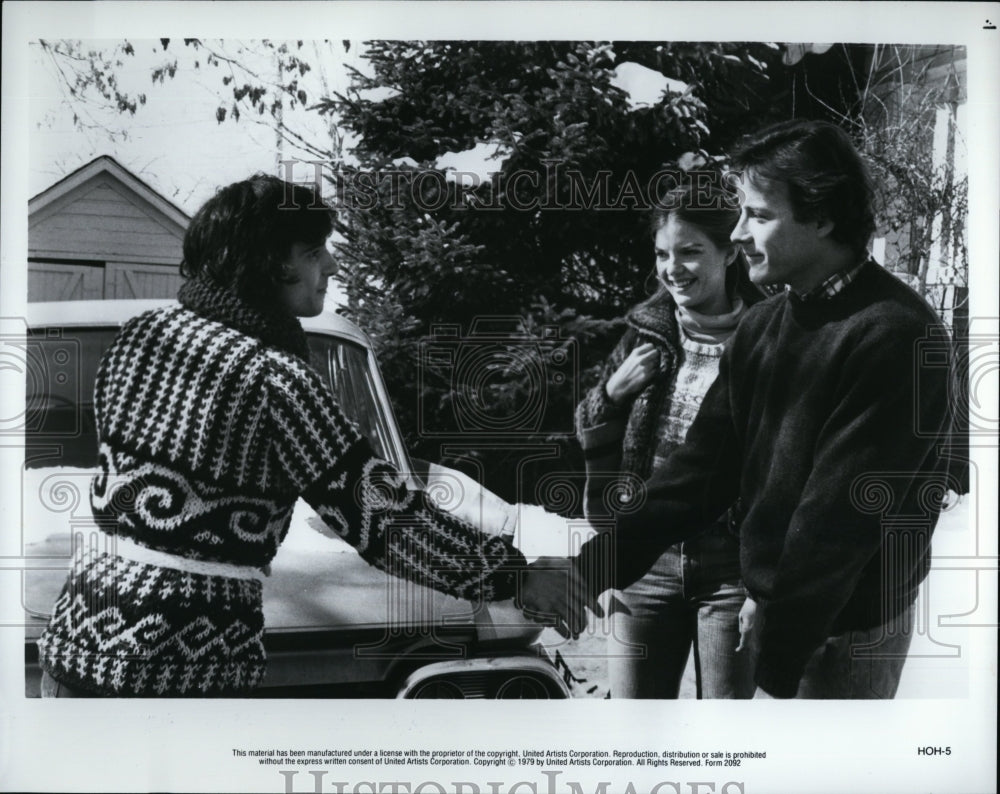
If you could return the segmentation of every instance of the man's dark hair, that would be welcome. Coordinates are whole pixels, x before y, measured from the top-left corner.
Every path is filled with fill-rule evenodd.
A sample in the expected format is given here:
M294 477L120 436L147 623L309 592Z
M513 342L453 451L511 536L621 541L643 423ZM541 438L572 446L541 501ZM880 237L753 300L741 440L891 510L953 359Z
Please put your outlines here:
M875 229L873 184L868 169L847 133L835 125L822 121L792 120L766 128L745 139L732 157L733 167L742 172L743 179L758 177L785 183L795 219L801 221L828 219L834 223L832 238L851 247L856 254L863 255Z
M283 269L293 243L322 244L333 229L332 212L322 201L316 190L305 185L288 183L272 176L256 174L249 178L222 188L197 211L185 234L180 271L187 278L203 278L232 291L251 304L265 305L272 301L277 287L295 281Z

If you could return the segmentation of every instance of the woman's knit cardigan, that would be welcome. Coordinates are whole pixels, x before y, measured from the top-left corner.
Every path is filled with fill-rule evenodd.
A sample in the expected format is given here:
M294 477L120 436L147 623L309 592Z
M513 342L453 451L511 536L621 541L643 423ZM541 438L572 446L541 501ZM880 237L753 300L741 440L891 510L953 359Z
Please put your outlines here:
M100 470L90 489L93 514L100 528L149 548L188 558L266 569L287 532L295 500L300 496L371 564L461 598L492 600L512 597L522 555L500 538L490 537L427 504L422 494L407 490L402 475L374 454L368 442L343 414L331 391L309 364L304 332L296 319L253 310L229 292L191 280L180 290L180 306L149 312L127 322L101 362L94 387ZM244 694L259 684L265 672L260 580L191 572L128 559L111 549L77 559L39 644L40 665L56 679L98 693L121 696L212 696Z
M576 409L576 434L584 453L586 471L585 508L587 517L596 521L610 514L611 509L622 509L626 500L634 498L636 489L649 477L656 444L654 436L663 406L680 363L680 331L676 316L676 305L667 291L662 288L654 295L631 309L625 317L627 330L602 367L597 383L584 397ZM606 392L607 382L636 346L647 342L653 344L659 353L658 373L630 402L612 403Z

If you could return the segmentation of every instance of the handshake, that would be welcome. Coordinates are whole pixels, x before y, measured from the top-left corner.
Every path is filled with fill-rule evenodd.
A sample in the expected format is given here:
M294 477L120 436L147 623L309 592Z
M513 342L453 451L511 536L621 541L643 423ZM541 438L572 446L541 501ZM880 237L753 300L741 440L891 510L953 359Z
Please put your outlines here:
M588 584L571 557L540 557L528 566L526 573L522 575L517 604L529 620L551 625L555 617L554 629L566 639L577 639L587 626L587 609L602 618L604 613L596 598L590 594Z
M595 527L575 522L572 530L566 518L536 505L521 504L511 505L505 503L513 530L508 535L531 562L520 577L515 603L528 620L554 627L566 639L577 639L587 626L589 609L598 619L605 616L597 597L603 588L595 588L586 575L586 569L577 557L567 556L571 549L598 534Z
M604 615L585 578L571 557L564 556L572 546L566 519L537 505L509 503L459 471L431 463L424 477L428 493L445 496L440 502L432 495L437 507L491 535L500 535L516 545L528 559L535 559L521 575L515 603L527 619L555 627L563 637L576 639L587 626L587 608L600 618ZM585 540L596 532L589 526L578 539Z

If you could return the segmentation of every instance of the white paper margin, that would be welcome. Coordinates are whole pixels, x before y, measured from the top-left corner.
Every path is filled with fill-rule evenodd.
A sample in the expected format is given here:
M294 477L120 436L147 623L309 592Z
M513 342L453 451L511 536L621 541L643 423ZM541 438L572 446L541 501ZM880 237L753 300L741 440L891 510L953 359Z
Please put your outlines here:
M485 791L579 791L651 792L658 781L677 781L682 792L738 791L725 785L732 780L754 794L826 792L984 792L996 790L996 630L989 628L969 633L969 698L880 702L623 702L578 700L563 702L201 701L195 702L28 700L23 697L23 641L20 629L0 629L0 789L42 791L286 791L286 780L276 770L233 757L232 748L311 747L538 749L754 749L767 751L767 760L737 769L688 771L666 767L647 772L565 767L554 780L522 768L471 771L421 767L333 767L319 782L323 791L337 791L335 781L351 781L342 791L456 791L456 782L475 781ZM1000 5L977 3L353 3L98 3L5 3L3 53L2 266L0 270L0 316L24 316L27 199L26 42L38 38L151 38L199 35L208 38L409 38L742 40L824 42L956 43L967 46L970 185L971 316L995 325L998 314L998 89L1000 34L983 26L1000 21ZM992 566L996 568L996 447L974 452L982 489L975 495L981 535L991 541ZM1 447L3 534L11 533L20 514L18 451ZM18 577L2 569L0 600L20 599ZM977 610L996 623L996 592L988 587ZM314 791L314 779L302 770L292 783L295 791ZM920 746L951 746L949 757L918 756ZM4 409L16 407L17 394L4 394Z

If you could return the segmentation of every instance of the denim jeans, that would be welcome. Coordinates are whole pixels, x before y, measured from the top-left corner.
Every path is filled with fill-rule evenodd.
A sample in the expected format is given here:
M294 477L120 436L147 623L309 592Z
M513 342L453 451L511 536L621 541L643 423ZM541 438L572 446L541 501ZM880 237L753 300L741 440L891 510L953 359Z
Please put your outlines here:
M739 540L719 523L693 540L670 547L641 580L614 595L610 617L614 640L609 660L611 697L667 699L677 698L688 657L693 648L697 698L752 698L754 691L750 650L736 651L739 641L738 613L746 598L739 574Z

